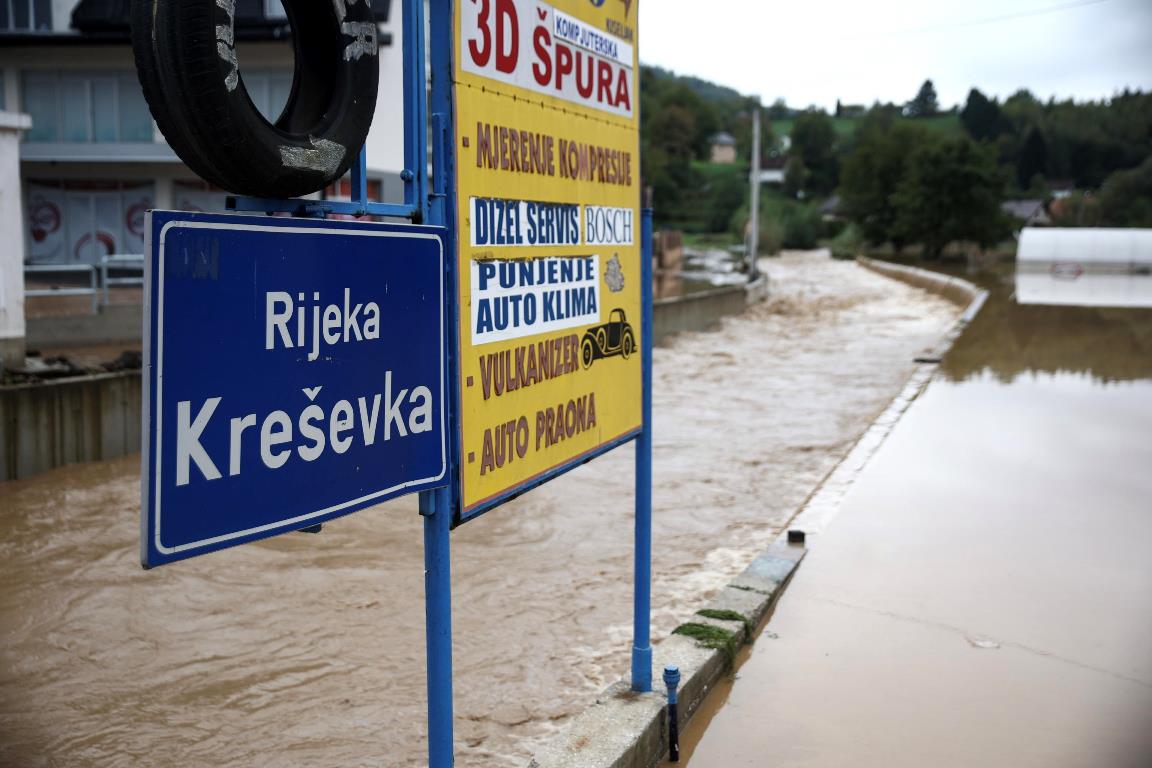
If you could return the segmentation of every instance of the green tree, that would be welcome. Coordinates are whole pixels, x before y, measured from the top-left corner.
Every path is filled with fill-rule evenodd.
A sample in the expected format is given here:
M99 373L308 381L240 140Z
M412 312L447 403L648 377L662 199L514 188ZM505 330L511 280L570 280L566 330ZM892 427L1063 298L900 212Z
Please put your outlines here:
M969 135L976 140L993 140L1007 128L999 106L995 100L989 100L978 89L972 88L969 93L964 107L961 111L959 116L962 124Z
M1009 231L1006 219L1000 208L1002 183L991 147L979 145L966 138L956 139L933 139L918 146L908 158L908 165L892 199L897 214L896 227L908 241L922 243L926 259L938 259L947 244L954 241L972 241L983 247L989 247L1005 237Z
M783 120L787 119L791 116L792 111L782 98L778 98L766 109L766 115L769 120Z
M742 168L735 166L728 166L723 173L716 174L702 191L701 208L706 211L705 229L709 232L723 232L727 229L733 212L745 204L748 193L748 179Z
M1031 188L1034 177L1046 175L1048 166L1048 146L1041 131L1035 125L1028 130L1020 150L1016 165L1016 176L1021 191Z
M939 110L938 98L931 79L924 81L915 97L906 106L906 114L910 117L927 117L935 115Z
M845 158L841 178L840 192L844 211L856 224L862 236L874 246L891 241L898 249L903 245L902 232L896 227L897 211L893 204L893 196L904 175L910 153L931 138L927 130L919 125L894 117L892 110L874 109L868 114L857 132L855 150Z
M695 119L690 111L675 105L667 105L649 117L647 146L641 157L642 173L645 183L653 188L654 206L666 217L677 217L683 214L686 192L697 187L699 182L694 176L691 165L694 154Z
M1152 227L1152 155L1136 168L1115 173L1108 177L1101 189L1099 197L1099 205L1102 219L1105 226L1128 227Z
M804 191L810 196L826 195L836 188L839 172L839 161L835 153L836 137L834 125L827 114L818 110L809 110L798 117L793 125L791 133L791 155L801 159L808 175Z
M808 178L808 173L802 158L798 156L791 156L785 164L782 192L789 198L797 198L804 189Z

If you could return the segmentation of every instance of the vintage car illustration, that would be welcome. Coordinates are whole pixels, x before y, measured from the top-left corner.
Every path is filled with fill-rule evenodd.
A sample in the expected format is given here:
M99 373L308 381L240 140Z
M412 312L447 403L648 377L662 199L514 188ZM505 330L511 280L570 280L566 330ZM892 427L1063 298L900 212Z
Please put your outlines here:
M611 310L608 322L591 328L586 331L581 344L581 360L584 367L589 368L596 359L619 355L627 359L636 349L635 335L632 327L627 321L623 309L618 308Z

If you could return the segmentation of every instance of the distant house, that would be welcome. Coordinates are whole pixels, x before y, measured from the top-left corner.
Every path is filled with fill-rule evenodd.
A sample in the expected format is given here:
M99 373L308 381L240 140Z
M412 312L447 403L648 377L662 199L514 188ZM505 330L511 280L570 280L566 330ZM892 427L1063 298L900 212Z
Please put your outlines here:
M1018 226L1044 226L1051 225L1052 220L1047 211L1043 200L1035 199L1008 200L1002 203L1001 210L1012 217L1018 222Z
M1076 191L1074 182L1070 180L1054 179L1049 179L1048 184L1052 197L1056 200L1060 200L1069 197Z
M761 164L760 181L763 184L775 184L779 185L783 184L785 176L786 157L774 151L768 157L763 160Z
M710 140L711 146L711 162L721 164L733 164L736 160L736 139L730 134L726 132L720 132L713 135Z

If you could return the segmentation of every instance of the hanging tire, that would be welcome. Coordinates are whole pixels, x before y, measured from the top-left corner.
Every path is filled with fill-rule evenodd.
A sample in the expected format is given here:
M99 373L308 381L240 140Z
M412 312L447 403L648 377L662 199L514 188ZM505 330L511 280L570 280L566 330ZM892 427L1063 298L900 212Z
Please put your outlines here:
M132 0L132 40L138 75L153 116L172 149L195 173L215 185L238 194L265 197L295 197L319 190L346 174L368 134L376 103L379 69L376 20L367 0L282 0L293 34L295 60L293 81L287 104L274 123L263 118L248 96L235 50L235 0Z

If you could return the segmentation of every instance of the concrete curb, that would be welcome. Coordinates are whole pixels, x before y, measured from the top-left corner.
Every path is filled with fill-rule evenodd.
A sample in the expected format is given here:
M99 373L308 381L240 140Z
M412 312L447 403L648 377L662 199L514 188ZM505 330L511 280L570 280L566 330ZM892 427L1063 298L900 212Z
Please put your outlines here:
M910 377L901 391L862 435L848 453L817 486L787 526L810 534L819 532L835 514L856 477L889 435L903 414L926 387L937 371L937 366L986 301L989 292L967 281L917 268L903 266L859 256L857 260L861 266L888 277L937 294L966 308L962 314L930 353L914 359L920 364Z
M597 698L595 704L576 717L570 725L537 752L527 768L651 768L662 760L667 747L666 696L660 683L665 665L676 665L681 672L678 718L682 730L720 678L729 673L736 649L752 641L749 632L754 632L770 613L806 552L803 547L775 544L754 560L744 571L676 632L701 627L712 628L709 641L675 633L654 648L653 693L633 693L625 680L612 685Z
M966 309L955 325L941 340L931 354L916 358L916 362L934 364L939 362L980 310L988 297L988 292L965 280L917 268L877 260L858 255L857 262L863 267L888 277L938 295Z

